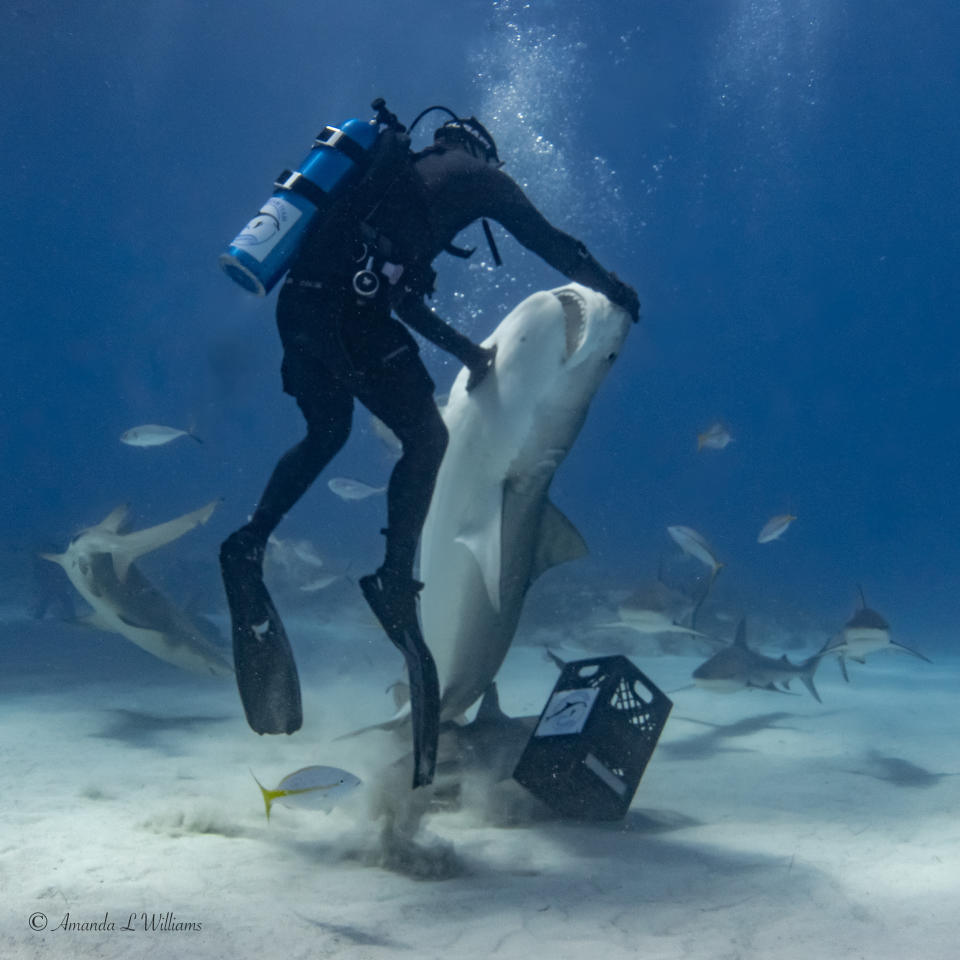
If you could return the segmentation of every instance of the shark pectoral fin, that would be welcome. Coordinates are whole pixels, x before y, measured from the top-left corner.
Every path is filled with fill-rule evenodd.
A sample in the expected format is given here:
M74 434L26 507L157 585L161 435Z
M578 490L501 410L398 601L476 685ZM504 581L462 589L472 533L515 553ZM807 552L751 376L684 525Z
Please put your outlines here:
M455 542L459 542L469 550L478 564L491 606L499 614L501 606L501 560L502 550L503 492L497 487L488 501L474 504L473 515L455 538Z
M128 517L130 508L129 504L122 504L110 512L106 518L94 529L113 534L118 534Z
M508 719L500 707L497 687L495 682L491 682L484 694L475 718L475 722L496 722Z
M112 623L98 611L95 611L79 617L74 618L68 622L88 628L107 632L116 633L116 625Z
M897 652L908 654L932 664L934 662L918 651L915 650L900 643L891 640L890 643L891 648Z
M161 635L161 631L157 630L157 624L151 624L138 622L127 615L118 613L116 617L125 625L134 629L149 631Z
M66 554L39 553L38 556L41 558L60 565L60 566L64 566Z
M547 500L540 523L539 538L534 556L530 578L531 582L547 570L560 564L582 557L588 553L588 548L583 538L570 521L554 504Z
M120 582L125 582L129 567L137 558L177 539L197 526L206 523L220 501L215 500L196 510L162 524L122 536L116 549L111 551L115 575Z

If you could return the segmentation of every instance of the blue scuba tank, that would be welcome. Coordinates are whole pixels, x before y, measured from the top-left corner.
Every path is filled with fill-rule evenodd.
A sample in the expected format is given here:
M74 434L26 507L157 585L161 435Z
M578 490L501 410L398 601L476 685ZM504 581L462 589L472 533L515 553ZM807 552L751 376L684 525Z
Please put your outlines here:
M304 237L329 205L331 197L360 178L367 166L370 152L378 137L378 122L349 119L341 128L327 127L319 134L310 152L296 171L285 170L275 182L275 191L219 258L219 262L226 273L244 288L260 296L266 296L290 266Z

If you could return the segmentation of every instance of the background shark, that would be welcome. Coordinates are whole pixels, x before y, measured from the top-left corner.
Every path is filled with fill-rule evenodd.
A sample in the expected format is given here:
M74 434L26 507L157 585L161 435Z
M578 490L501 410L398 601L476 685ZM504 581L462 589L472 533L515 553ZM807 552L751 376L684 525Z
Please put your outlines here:
M482 344L498 348L493 374L468 395L466 369L456 377L443 415L450 435L421 539L420 577L425 583L420 602L425 639L436 661L441 690L441 719L454 719L471 706L491 684L511 644L528 587L545 569L587 553L585 543L573 526L547 498L551 480L582 428L591 400L619 352L631 324L628 315L602 295L575 283L547 292L539 292L522 301Z
M813 682L813 676L819 663L826 651L826 647L799 664L792 664L785 655L778 659L767 657L750 649L746 642L746 618L740 620L733 644L720 651L693 671L694 682L699 686L718 692L733 692L746 688L756 688L782 692L788 688L791 680L799 678L818 702L822 702Z
M863 665L867 655L878 651L887 650L908 654L930 663L929 659L921 653L895 641L891 638L889 625L883 616L867 606L862 588L859 588L861 607L857 610L838 635L831 639L825 653L838 657L841 670L844 680L850 682L846 664L847 658Z
M93 613L80 619L87 625L120 634L160 659L189 671L219 676L233 675L233 668L211 636L210 625L176 608L133 564L136 558L169 543L208 520L217 504L215 500L199 509L163 524L126 534L119 532L130 510L126 505L116 508L101 523L82 532L72 540L64 554L43 554L44 558L62 565L73 585L93 609Z

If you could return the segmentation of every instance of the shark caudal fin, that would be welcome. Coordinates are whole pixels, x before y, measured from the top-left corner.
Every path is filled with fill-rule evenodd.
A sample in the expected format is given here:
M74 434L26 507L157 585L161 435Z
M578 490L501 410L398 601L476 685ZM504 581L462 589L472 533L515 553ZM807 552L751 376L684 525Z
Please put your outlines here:
M822 659L827 652L831 641L828 639L817 653L812 656L805 661L802 666L802 671L799 676L801 680L810 693L819 704L823 702L814 684L813 677Z

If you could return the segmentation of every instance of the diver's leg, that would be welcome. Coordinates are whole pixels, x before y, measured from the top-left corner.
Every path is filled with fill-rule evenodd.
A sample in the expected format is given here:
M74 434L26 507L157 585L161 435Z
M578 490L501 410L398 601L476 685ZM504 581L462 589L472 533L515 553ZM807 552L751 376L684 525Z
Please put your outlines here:
M410 684L414 747L414 788L431 783L434 774L439 726L439 687L435 664L422 635L417 616L417 595L422 585L413 579L413 566L416 548L447 441L447 431L432 397L433 384L414 349L392 356L393 366L387 364L376 390L358 390L357 397L396 434L403 444L403 455L394 468L388 487L388 520L385 562L375 573L361 578L360 585L365 597L389 637L405 657Z
M307 422L307 436L281 458L249 523L232 534L221 546L220 563L231 616L234 656L238 687L249 725L258 733L292 733L303 724L298 674L293 654L281 621L263 581L262 565L268 536L344 444L350 432L353 398L316 367L309 378L292 374L285 357L284 388L294 394Z

